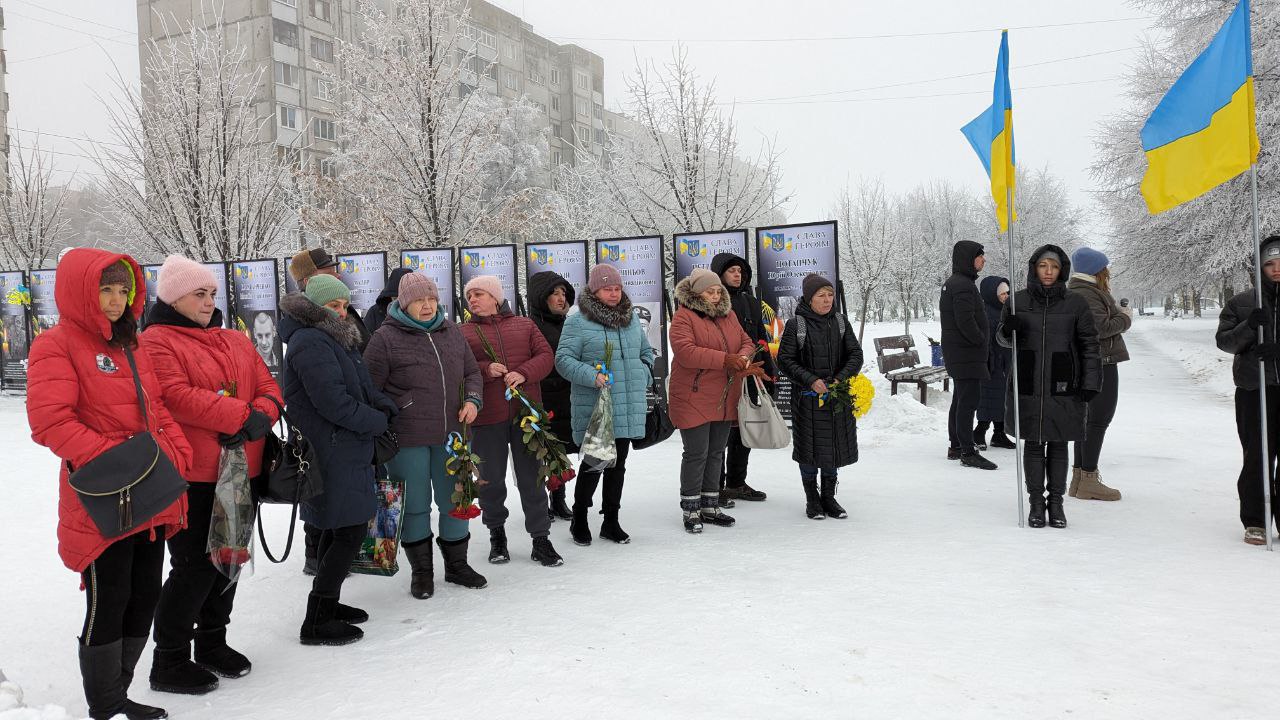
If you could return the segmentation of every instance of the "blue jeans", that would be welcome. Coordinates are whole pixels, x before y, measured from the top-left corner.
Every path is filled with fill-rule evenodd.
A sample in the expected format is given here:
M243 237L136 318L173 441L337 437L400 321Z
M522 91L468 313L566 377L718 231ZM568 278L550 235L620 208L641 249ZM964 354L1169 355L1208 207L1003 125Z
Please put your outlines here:
M810 465L803 463L798 463L801 475L803 480L814 479L818 477L820 471L823 478L836 478L838 474L838 468L821 469L816 466Z
M391 478L404 482L404 501L401 521L401 540L404 544L419 542L431 537L431 507L433 495L439 518L438 525L439 537L446 542L464 539L469 533L468 522L448 515L453 506L451 499L455 479L444 470L448 455L444 445L401 448L397 455L386 465Z

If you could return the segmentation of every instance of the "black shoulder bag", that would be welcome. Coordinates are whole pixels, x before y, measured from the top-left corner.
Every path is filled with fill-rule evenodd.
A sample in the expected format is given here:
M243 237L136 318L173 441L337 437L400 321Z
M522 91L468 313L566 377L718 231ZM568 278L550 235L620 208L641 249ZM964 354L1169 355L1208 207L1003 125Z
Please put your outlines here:
M75 490L91 519L105 538L120 537L148 522L183 496L188 486L169 457L163 452L148 428L146 400L132 350L126 346L124 353L130 367L143 420L143 430L99 455L69 475L69 485Z
M264 552L270 561L277 564L285 562L290 555L296 524L299 504L320 494L323 490L323 482L313 447L297 429L287 423L287 416L283 407L272 396L266 396L279 409L280 421L286 440L282 440L272 431L264 437L262 465L259 475L251 479L251 488L257 504L258 535ZM292 505L291 516L285 551L279 559L273 556L266 541L260 514L263 503Z

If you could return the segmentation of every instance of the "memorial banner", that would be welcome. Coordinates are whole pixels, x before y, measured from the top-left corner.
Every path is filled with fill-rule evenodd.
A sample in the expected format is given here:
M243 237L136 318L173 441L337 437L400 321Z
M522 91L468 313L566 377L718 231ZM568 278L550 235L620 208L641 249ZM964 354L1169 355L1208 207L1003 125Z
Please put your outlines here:
M20 384L25 381L26 363L30 341L27 310L30 302L30 292L25 282L24 273L20 271L0 271L0 374L5 384Z
M52 327L58 322L59 316L55 298L56 270L50 269L31 270L30 274L31 316L32 338L36 337L42 332Z
M659 356L654 368L655 376L665 378L667 374L667 327L664 309L664 274L665 270L663 236L642 236L640 237L601 239L596 240L596 262L609 264L617 268L622 278L624 289L633 304L634 311L646 332L650 344Z
M339 277L350 290L350 306L354 307L363 318L376 303L378 297L385 285L387 272L385 254L381 252L337 255Z
M562 276L574 289L579 294L585 289L588 275L588 258L587 243L583 241L564 241L566 242L532 243L526 244L526 281L539 272L552 271Z
M282 366L283 350L278 330L279 320L279 291L277 267L277 260L272 259L232 262L232 278L233 288L231 302L234 315L233 327L246 335L253 343L256 351L273 375L279 376Z
M432 279L436 284L440 295L439 310L446 318L457 319L456 299L457 295L454 277L454 253L452 248L440 248L436 249L425 249L405 250L400 252L400 267L409 268L421 273Z
M674 282L678 282L686 277L696 268L710 269L711 262L716 255L722 253L731 253L745 259L749 258L747 246L747 230L728 230L705 232L681 233L673 235L674 265Z
M492 275L498 278L504 297L513 312L519 312L521 307L519 300L517 282L517 248L512 244L464 247L460 248L459 266L460 270L460 291L464 291L466 284L471 278L483 275ZM465 297L462 299L465 307Z
M201 263L214 275L216 283L216 290L215 307L221 311L223 320L222 327L227 328L233 327L231 314L229 308L229 296L227 282L227 263ZM157 301L158 283L162 265L142 265L146 287L146 296L143 325L145 323L145 312Z

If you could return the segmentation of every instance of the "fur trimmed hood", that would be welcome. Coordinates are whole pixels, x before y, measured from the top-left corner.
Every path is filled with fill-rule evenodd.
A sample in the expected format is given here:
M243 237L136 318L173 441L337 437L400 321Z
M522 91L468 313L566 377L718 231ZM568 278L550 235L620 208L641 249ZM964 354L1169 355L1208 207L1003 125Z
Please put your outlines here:
M678 303L700 315L713 318L718 318L727 316L731 310L731 301L729 292L722 292L719 301L714 305L708 304L701 295L693 292L690 278L686 278L677 283L675 290L675 296Z
M292 334L303 328L313 328L321 330L328 334L343 347L349 350L358 349L361 338L359 330L353 323L339 319L328 312L326 308L316 304L300 293L286 295L280 302L279 307L284 315L281 324L281 339L287 343Z
M634 315L632 302L624 290L621 299L616 306L610 307L601 302L591 290L584 290L578 300L579 310L589 319L608 328L623 328L629 325Z

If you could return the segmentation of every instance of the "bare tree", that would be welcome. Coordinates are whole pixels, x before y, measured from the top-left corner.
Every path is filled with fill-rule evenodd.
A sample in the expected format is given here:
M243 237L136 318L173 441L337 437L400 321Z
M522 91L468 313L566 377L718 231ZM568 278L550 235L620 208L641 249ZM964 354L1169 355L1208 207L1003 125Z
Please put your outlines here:
M898 229L893 222L893 200L887 196L882 180L861 180L853 191L847 185L837 198L833 214L841 227L844 241L840 250L844 276L852 280L860 302L860 322L858 337L863 337L872 299L880 288L897 251Z
M118 82L119 98L107 104L115 144L98 144L95 151L103 176L99 187L109 202L111 219L126 229L131 245L141 254L155 256L177 253L208 261L267 256L279 252L293 219L292 171L268 136L273 117L261 117L254 103L263 67L251 67L246 58L247 38L228 37L220 11L208 28L191 23L169 38L144 42L141 90L134 90L122 77Z
M52 158L41 152L38 135L29 149L24 149L16 133L10 143L9 186L0 205L0 266L26 270L40 268L57 253L66 235L68 220L65 208L67 197L67 185L52 188L51 181L55 169Z

